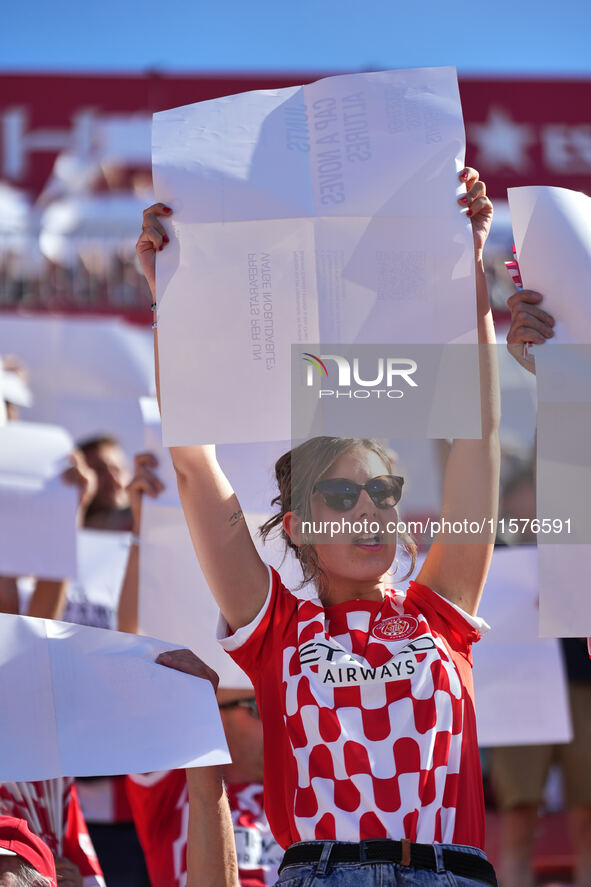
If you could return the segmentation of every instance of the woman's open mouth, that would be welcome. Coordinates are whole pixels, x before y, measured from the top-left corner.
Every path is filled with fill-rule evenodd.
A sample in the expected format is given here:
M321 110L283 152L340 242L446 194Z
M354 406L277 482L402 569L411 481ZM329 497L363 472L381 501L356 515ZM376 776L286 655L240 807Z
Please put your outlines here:
M372 551L379 550L383 544L381 535L377 534L370 534L356 537L351 541L355 546Z

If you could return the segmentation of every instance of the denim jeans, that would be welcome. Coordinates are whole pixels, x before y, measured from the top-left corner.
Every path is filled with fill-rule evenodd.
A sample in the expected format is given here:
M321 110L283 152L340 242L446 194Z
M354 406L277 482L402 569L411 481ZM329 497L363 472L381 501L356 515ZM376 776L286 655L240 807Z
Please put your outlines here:
M477 848L456 844L434 844L438 867L437 871L424 868L415 868L394 863L380 862L325 864L322 859L317 863L301 865L289 865L283 869L275 887L416 887L485 887L489 887L487 882L456 875L444 868L442 853L444 849L454 850L474 854L486 859L484 852ZM325 844L323 858L327 859L332 842L316 842Z

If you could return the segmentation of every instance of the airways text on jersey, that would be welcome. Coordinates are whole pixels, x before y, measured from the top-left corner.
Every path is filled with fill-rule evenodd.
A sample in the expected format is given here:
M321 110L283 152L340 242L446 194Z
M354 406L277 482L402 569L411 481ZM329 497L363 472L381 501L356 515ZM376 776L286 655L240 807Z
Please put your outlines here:
M418 655L422 662L427 654L436 652L436 646L433 636L424 634L403 645L392 657L389 661L376 667L370 667L366 662L361 662L342 648L326 640L313 640L299 646L299 657L301 666L315 666L322 683L339 684L361 683L369 681L386 681L409 678L416 673Z

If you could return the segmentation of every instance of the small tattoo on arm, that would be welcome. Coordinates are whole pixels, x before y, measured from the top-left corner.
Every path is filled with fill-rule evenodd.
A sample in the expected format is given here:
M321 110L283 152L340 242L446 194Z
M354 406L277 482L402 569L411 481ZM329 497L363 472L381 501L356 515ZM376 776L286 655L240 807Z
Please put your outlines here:
M232 513L229 519L230 526L235 526L239 521L244 519L244 516L242 510L239 510L233 513Z

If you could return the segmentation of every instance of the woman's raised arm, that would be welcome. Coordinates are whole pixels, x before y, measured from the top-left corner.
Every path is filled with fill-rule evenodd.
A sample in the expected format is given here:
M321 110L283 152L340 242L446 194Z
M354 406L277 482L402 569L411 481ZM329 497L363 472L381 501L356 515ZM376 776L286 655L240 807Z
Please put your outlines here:
M478 328L482 439L456 439L453 443L445 467L441 519L465 527L477 521L482 530L478 533L442 533L435 538L417 579L470 613L475 613L485 582L493 550L498 503L500 456L499 438L500 404L495 336L483 264L482 253L492 218L492 205L486 195L485 187L475 170L466 168L459 177L466 181L467 193L458 202L467 207L472 221L474 240Z
M180 498L195 550L207 582L225 619L233 630L249 623L260 611L268 591L268 572L253 543L239 503L230 483L218 465L214 445L196 446L171 447L170 451L177 476ZM155 271L155 253L164 249L169 240L162 220L170 217L173 210L158 202L144 211L142 231L135 247L155 304L156 298ZM157 395L160 404L158 338L157 328L153 328Z

